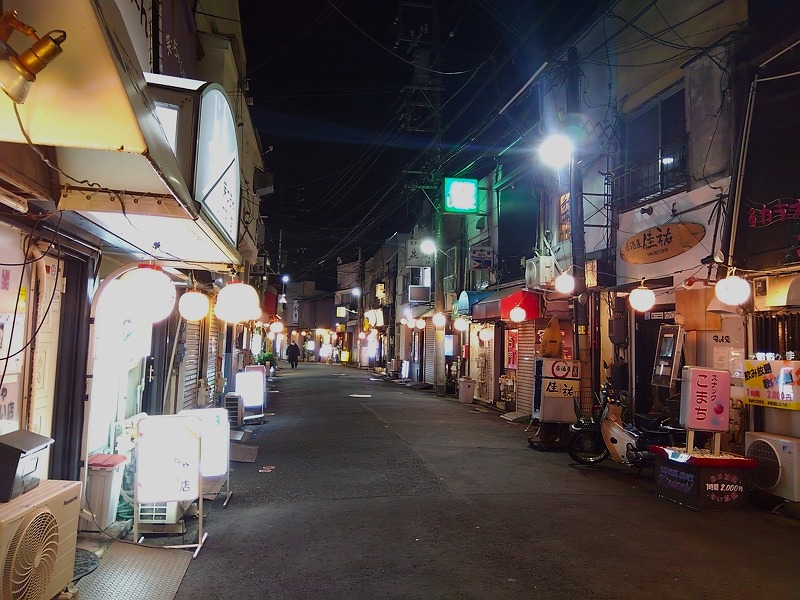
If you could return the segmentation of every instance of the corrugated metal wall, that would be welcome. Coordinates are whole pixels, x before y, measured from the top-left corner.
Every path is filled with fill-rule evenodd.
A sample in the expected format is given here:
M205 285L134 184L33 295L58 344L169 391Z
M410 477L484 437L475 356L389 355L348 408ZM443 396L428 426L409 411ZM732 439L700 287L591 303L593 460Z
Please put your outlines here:
M534 370L536 351L536 322L526 322L519 323L518 332L518 363L516 383L516 410L531 413L532 409L534 380Z
M201 352L200 353L202 335L200 322L186 322L186 349L183 361L183 398L178 410L187 409L193 409L197 407L197 398L199 386L199 376Z
M434 385L435 381L434 374L435 350L435 326L431 320L426 320L426 326L424 332L424 373L423 382Z
M214 405L220 390L217 389L217 359L219 355L219 343L220 321L212 315L210 318L208 340L206 363L206 373L205 375L209 393L209 398L210 404Z

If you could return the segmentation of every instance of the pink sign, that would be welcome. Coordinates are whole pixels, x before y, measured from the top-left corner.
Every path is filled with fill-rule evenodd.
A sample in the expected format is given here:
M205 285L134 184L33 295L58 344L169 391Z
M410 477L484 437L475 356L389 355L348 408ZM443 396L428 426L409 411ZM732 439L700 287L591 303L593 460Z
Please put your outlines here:
M699 367L684 367L682 377L680 423L688 429L719 432L726 432L729 428L730 396L730 372L725 370L703 368Z

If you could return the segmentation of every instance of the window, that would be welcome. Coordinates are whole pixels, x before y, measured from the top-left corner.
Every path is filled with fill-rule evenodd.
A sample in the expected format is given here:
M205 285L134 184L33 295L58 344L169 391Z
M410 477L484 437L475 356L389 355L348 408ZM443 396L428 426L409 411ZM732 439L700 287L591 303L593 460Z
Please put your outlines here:
M627 119L625 126L624 149L622 156L622 165L614 170L614 197L623 209L654 198L678 192L688 185L684 89L679 90L672 90Z

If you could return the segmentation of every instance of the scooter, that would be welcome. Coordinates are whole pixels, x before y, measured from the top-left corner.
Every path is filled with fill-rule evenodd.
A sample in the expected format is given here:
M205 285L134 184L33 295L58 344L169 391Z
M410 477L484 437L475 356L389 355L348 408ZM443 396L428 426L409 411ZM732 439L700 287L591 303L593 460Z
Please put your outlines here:
M634 414L634 423L625 423L622 417L629 405L626 393L611 387L607 382L600 393L599 417L583 415L579 404L575 403L577 422L570 426L571 434L568 443L568 453L573 460L582 464L596 464L611 456L617 463L641 467L652 465L653 457L649 450L649 445L668 446L686 445L686 430L669 426L670 417L662 417L651 418L647 415Z

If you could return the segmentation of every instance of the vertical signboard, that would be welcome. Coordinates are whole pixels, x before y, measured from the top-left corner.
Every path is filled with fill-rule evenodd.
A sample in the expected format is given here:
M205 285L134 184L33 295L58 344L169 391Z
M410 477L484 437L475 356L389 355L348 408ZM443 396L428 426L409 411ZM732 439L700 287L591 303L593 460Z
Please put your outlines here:
M726 432L729 428L730 398L730 372L723 370L687 366L682 369L680 424L688 429L719 432Z
M149 503L173 501L193 501L200 496L200 437L201 425L198 418L182 415L145 416L138 424L136 449L137 453L136 488L136 503Z

